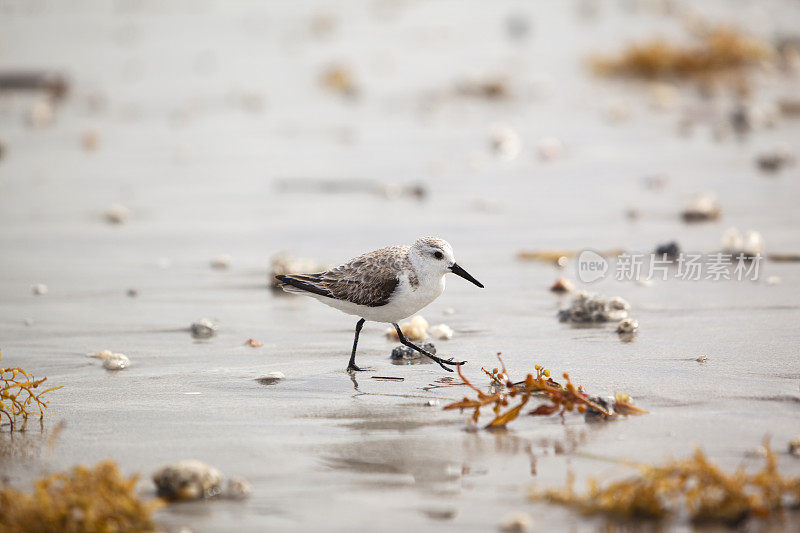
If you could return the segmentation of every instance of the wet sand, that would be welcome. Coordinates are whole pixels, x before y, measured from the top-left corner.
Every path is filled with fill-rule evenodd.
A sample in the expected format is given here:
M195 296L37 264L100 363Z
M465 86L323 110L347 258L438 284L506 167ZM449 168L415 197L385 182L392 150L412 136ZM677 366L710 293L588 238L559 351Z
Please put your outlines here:
M254 495L243 502L213 501L169 506L156 514L161 526L197 530L492 530L508 512L524 510L557 530L591 530L605 523L559 507L527 501L528 487L562 485L570 468L578 477L623 475L625 467L588 456L654 461L687 454L699 444L724 467L759 463L746 455L768 434L778 452L798 433L800 266L767 261L757 282L658 282L648 287L608 279L581 288L626 298L641 326L633 342L622 343L611 325L581 329L557 322L556 312L570 300L547 291L554 278L576 272L515 259L520 248L653 250L654 245L676 239L684 250L714 251L728 226L761 231L769 251L800 252L798 166L768 177L755 168L755 155L779 145L800 154L800 120L783 119L742 139L714 140L708 123L700 122L689 137L676 134L680 111L701 101L687 88L676 110L655 112L643 84L597 80L582 63L590 51L609 50L659 29L674 34L679 26L663 16L606 2L588 19L576 3L517 4L495 10L478 3L328 5L192 3L89 3L12 5L0 24L6 44L0 66L58 68L72 79L71 93L55 110L55 124L37 131L24 122L31 96L0 97L0 139L7 149L0 163L0 344L3 366L22 366L64 388L51 394L50 417L21 434L1 433L0 471L15 485L25 486L37 474L113 457L127 473L141 472L143 493L152 494L149 475L161 465L193 456L252 482ZM505 432L465 432L466 415L440 409L468 391L435 364L393 366L383 325L367 324L360 339L358 362L371 369L352 378L345 372L355 320L310 300L267 290L268 258L282 249L332 264L386 244L407 243L428 233L451 241L459 262L487 286L483 291L453 276L443 296L421 313L433 324L445 322L457 332L451 341L434 341L440 353L468 360L464 375L485 386L480 366L495 366L494 353L503 352L507 368L521 378L538 362L598 393L628 392L650 415L589 425L579 416L519 419ZM742 8L716 1L702 7L707 16L729 21L758 21L765 35L795 31L800 9L795 2L768 2ZM303 193L281 190L280 181L352 179L427 186L424 201L357 193ZM501 102L441 95L466 78L506 74L513 94ZM724 210L720 221L686 226L678 215L685 198L704 190L715 190ZM522 139L521 154L512 161L501 161L488 150L487 131L497 122L512 124ZM333 62L351 68L360 92L355 99L343 98L320 87L317 77ZM105 349L126 353L134 364L122 372L109 372L84 354ZM797 79L787 77L777 85L763 82L755 101L799 93ZM540 162L535 144L548 136L562 140L566 154L554 162ZM219 335L201 342L190 337L188 325L204 316L219 321ZM506 37L507 17L527 13L531 35L518 41ZM608 103L621 99L630 105L631 119L614 125L602 118ZM102 212L114 202L131 208L131 218L121 226L105 223ZM321 14L336 19L331 34L315 35L308 21ZM669 179L663 191L645 190L642 177L662 174ZM96 151L82 149L80 136L90 127L100 134ZM233 257L229 271L212 270L208 261L223 252ZM284 372L287 379L266 387L254 379L273 370ZM800 461L782 452L781 470L800 475ZM46 437L61 420L65 425L49 450ZM372 375L404 377L398 382L371 380ZM36 283L46 283L48 294L32 295ZM630 206L642 213L635 221L624 216ZM243 345L251 337L265 343L259 349ZM767 276L780 276L780 285L766 285Z

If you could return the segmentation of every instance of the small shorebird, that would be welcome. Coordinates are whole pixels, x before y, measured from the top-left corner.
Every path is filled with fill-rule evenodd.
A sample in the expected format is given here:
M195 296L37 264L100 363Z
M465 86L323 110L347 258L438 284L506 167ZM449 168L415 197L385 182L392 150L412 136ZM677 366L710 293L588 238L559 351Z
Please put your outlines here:
M402 344L430 358L446 370L452 372L446 365L456 365L465 363L440 358L412 343L404 336L398 324L400 320L409 317L432 302L441 295L445 287L444 274L451 272L483 288L482 284L456 263L451 245L442 239L431 237L423 237L416 240L412 246L389 246L362 255L344 264L321 273L297 275L276 275L284 291L307 295L343 312L360 317L356 325L354 342L347 370L357 371L361 370L354 362L360 332L366 320L391 323L394 327Z

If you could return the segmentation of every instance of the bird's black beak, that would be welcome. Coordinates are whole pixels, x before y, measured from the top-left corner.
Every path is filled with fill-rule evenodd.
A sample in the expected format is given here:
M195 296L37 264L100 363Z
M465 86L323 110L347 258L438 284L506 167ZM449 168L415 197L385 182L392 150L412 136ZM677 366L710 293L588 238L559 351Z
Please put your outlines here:
M454 263L450 268L451 272L469 281L479 287L484 289L484 285L481 283L456 263Z

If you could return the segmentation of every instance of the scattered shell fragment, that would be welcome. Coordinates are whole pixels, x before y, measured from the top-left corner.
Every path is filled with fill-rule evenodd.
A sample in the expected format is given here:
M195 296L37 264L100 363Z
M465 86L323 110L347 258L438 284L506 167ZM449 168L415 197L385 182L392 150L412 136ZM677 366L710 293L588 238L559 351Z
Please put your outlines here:
M98 131L94 129L87 129L82 133L81 138L81 144L83 148L87 151L92 151L97 149L99 145L99 141L100 137Z
M540 160L547 162L555 160L559 158L563 155L564 149L563 143L558 139L554 137L548 137L539 141L537 148Z
M431 407L438 406L440 403L440 401L436 399L431 399L426 402L425 405Z
M218 325L209 319L204 318L199 321L191 324L190 329L193 338L202 339L210 338L217 334Z
M282 380L286 377L284 373L279 371L274 371L257 377L256 381L263 385L270 385Z
M637 320L633 318L628 317L623 319L618 323L617 328L617 332L623 334L636 332L638 330L639 324Z
M756 163L759 169L765 172L776 173L784 168L789 167L795 164L795 157L787 151L783 150L776 150L774 151L761 154L757 157Z
M740 254L746 258L752 258L764 252L764 240L760 233L754 230L747 230L743 237L738 229L732 227L724 232L721 242L722 251L733 256L735 260Z
M528 513L517 511L508 514L504 516L499 525L499 530L503 533L525 533L531 530L533 523L533 518Z
M481 98L488 100L500 100L509 97L510 93L508 83L504 77L488 77L483 79L476 79L459 82L455 84L455 94L465 97Z
M429 330L430 335L436 339L445 340L449 340L453 338L454 332L452 328L445 324L437 324L439 325L432 326Z
M52 124L54 120L54 105L51 99L46 96L35 101L28 110L27 119L29 125L34 128L39 129L46 127Z
M358 89L351 71L344 66L336 64L328 67L323 71L320 77L320 82L323 87L344 97L351 98L358 96Z
M519 154L521 150L521 140L517 132L511 126L502 124L497 124L491 127L489 135L489 143L491 151L502 160L510 161L516 158Z
M454 312L456 312L454 308L449 307L444 309L443 309L442 313L445 315L451 315L456 313Z
M243 499L249 497L252 493L252 487L248 481L242 476L233 476L227 480L224 496L234 499Z
M580 323L595 322L618 321L628 317L630 306L625 300L619 297L605 298L607 297L589 293L585 291L579 291L571 303L570 307L559 311L558 315L560 322L567 322Z
M800 435L790 440L788 444L788 452L795 456L800 457Z
M707 362L708 358L707 355L703 354L701 354L694 360L699 363L703 363Z
M171 500L192 500L216 496L221 492L222 475L219 470L198 460L188 459L164 467L155 472L152 478L157 488L158 496Z
M766 280L766 284L770 286L774 286L780 284L782 280L779 276L769 276Z
M127 368L131 363L130 359L125 354L119 353L114 353L109 350L104 350L100 352L85 354L89 357L101 359L104 367L109 370L121 370Z
M574 284L566 278L559 277L550 288L550 291L559 293L563 293L570 292L574 290Z
M711 193L702 193L693 197L685 206L682 212L683 219L688 222L694 222L716 220L721 213L721 208L716 199L715 195Z
M225 270L229 268L232 261L232 257L228 254L222 254L215 257L210 261L211 268L219 270Z
M47 294L48 290L48 289L47 285L40 283L39 284L35 284L31 286L32 293L37 296L43 295Z
M263 343L253 338L249 338L246 342L245 344L251 347L259 347L263 346Z
M122 224L126 222L131 215L131 210L123 205L117 204L112 204L104 211L104 217L107 222L113 224Z
M389 358L398 361L406 361L427 358L423 354L409 347L402 345L394 347ZM434 344L429 342L421 344L420 348L434 355L436 354L436 348Z
M410 340L421 340L426 339L429 327L428 322L420 315L415 315L411 320L400 324L400 329L405 337ZM388 338L396 340L399 338L395 329L393 328L387 328L386 333Z

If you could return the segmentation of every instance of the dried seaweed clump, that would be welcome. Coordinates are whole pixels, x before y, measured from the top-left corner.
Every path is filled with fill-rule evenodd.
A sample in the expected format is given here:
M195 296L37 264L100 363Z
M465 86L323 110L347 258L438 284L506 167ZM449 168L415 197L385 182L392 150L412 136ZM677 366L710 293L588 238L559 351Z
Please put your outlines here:
M568 373L562 374L566 382L562 385L550 377L550 371L540 365L535 365L536 376L529 373L524 381L514 382L509 378L499 353L498 355L502 369L495 368L491 371L481 368L491 379L491 388L486 394L474 386L462 375L459 364L458 373L463 382L477 394L476 400L465 397L460 401L449 404L443 409L473 409L472 420L477 423L483 406L491 405L495 417L486 427L495 429L504 427L518 417L525 405L534 397L539 397L547 401L527 414L535 416L544 416L558 413L562 416L574 410L586 414L588 418L600 418L607 419L624 415L643 414L648 412L633 405L630 396L618 393L610 402L601 398L589 396L581 387L577 387L572 383ZM505 410L512 402L519 402L514 406Z
M532 497L570 506L589 514L599 513L621 518L663 519L675 516L688 516L693 522L719 522L735 524L752 517L765 517L785 507L796 506L800 501L800 478L782 477L779 472L776 456L765 441L765 463L762 469L751 474L740 468L729 474L709 460L702 450L697 449L690 458L671 460L662 465L636 464L638 476L601 486L593 479L589 479L587 492L581 494L575 493L572 477L565 488L532 492Z
M15 420L22 417L23 423L20 429L24 430L29 416L38 414L41 420L44 416L44 411L50 402L42 398L46 393L61 388L61 386L46 388L42 387L39 391L40 386L47 378L36 379L33 375L20 368L0 368L0 424L6 418L12 431L15 429Z
M20 492L6 485L0 489L0 531L39 532L56 531L76 532L153 531L152 511L161 506L160 500L142 501L136 494L137 475L126 479L113 461L103 461L92 467L78 466L67 472L55 473L37 480L32 493Z
M715 28L704 31L699 37L699 42L689 46L677 45L661 39L631 45L616 57L599 57L594 59L592 63L596 72L605 75L622 75L647 78L672 77L689 77L707 74L716 74L753 65L759 62L775 57L775 50L768 44L729 28Z

